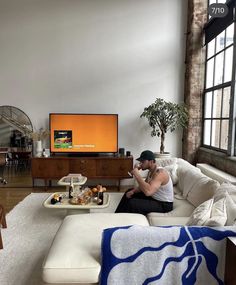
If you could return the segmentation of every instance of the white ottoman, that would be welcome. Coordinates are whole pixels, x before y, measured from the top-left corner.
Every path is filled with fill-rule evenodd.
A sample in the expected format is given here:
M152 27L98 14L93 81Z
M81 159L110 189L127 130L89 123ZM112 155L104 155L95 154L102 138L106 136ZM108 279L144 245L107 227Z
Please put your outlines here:
M138 214L116 213L92 213L90 214L80 214L67 216L64 220L55 237L48 254L44 261L42 274L43 280L47 283L76 283L80 284L87 283L98 283L101 266L100 267L101 243L102 231L106 228L130 225L149 225L148 221L145 216Z

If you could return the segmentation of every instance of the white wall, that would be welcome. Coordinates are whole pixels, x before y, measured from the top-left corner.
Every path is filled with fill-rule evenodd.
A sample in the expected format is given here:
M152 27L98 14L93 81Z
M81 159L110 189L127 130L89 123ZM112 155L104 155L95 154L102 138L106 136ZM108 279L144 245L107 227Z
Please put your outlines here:
M184 67L186 19L187 1L181 0L46 0L0 0L0 105L13 105L25 111L31 119L35 128L48 125L48 113L53 112L112 113L119 113L119 146L131 151L135 158L143 149L159 150L159 139L150 137L150 129L145 119L139 117L145 107L154 101L158 97L175 102L183 102ZM167 134L166 150L177 156L181 156L181 142L182 132Z

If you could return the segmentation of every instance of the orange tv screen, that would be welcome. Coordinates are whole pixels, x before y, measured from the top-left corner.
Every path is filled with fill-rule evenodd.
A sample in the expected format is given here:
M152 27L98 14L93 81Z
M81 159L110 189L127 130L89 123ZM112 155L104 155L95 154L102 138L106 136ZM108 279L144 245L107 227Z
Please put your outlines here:
M118 114L65 114L53 113L49 115L50 123L50 148L51 152L77 152L88 153L111 152L117 152L118 148Z

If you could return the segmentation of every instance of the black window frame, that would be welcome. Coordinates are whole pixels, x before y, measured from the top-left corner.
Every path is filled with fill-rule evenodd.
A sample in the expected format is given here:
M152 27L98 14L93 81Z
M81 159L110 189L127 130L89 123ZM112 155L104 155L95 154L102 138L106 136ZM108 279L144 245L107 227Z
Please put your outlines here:
M201 145L206 148L212 149L217 151L225 153L231 156L236 156L236 125L236 110L235 87L236 57L236 34L235 11L236 1L230 0L226 2L229 8L229 15L227 19L221 18L211 18L205 26L204 28L205 36L205 45L207 45L211 40L215 39L214 54L208 58L208 46L207 46L205 58L205 73L204 82L203 101L202 124L202 140ZM228 127L228 141L227 150L220 148L221 138L221 128L220 126L219 147L212 146L212 125L214 120L219 120L221 125L222 120L224 120L227 119L229 124ZM214 96L214 92L220 89L222 93L221 104L221 114L220 118L214 118L212 115L211 118L205 118L205 99L207 93L212 92L211 112L213 112ZM225 47L226 38L226 34L224 39L224 48L217 52L216 51L216 38L223 30L226 33L226 30L233 22L234 26L234 32L233 43ZM225 55L228 48L233 47L232 68L232 75L230 81L224 82L225 70ZM215 72L216 56L223 52L223 76L222 83L215 85ZM222 111L223 89L229 87L230 87L230 95L229 118L222 117ZM207 74L207 62L212 59L214 60L213 67L213 86L206 88ZM210 145L204 144L205 124L207 120L211 121ZM221 29L218 29L220 25ZM209 0L208 5L209 7Z

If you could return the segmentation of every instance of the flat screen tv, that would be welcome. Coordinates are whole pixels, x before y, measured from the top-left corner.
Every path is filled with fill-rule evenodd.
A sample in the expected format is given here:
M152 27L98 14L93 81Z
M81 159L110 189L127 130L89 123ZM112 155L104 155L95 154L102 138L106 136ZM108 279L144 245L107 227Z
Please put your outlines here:
M53 153L116 153L118 150L118 114L78 114L56 113L49 113L50 135L50 151Z

